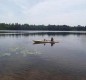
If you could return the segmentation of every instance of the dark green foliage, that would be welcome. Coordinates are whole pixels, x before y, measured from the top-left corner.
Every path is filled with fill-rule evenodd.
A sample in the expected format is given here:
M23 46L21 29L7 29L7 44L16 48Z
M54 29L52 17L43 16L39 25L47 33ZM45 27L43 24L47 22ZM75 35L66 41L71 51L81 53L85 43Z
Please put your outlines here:
M10 24L0 23L0 30L46 30L59 31L86 31L86 26L79 26L81 25L70 27L72 26L64 25L46 25L48 26L42 25L36 25L22 24L14 23L16 24Z

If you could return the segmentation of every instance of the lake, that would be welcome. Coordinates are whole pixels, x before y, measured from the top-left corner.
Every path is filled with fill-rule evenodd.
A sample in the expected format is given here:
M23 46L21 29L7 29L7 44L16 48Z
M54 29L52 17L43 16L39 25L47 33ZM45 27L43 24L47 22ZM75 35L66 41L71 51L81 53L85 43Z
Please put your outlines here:
M4 30L0 31L0 80L86 80L86 32L80 31L43 31L2 31ZM35 44L34 45L33 40L43 40L45 39L50 40L51 38L52 37L53 37L55 41L59 41L59 43L52 44L48 43L44 44Z

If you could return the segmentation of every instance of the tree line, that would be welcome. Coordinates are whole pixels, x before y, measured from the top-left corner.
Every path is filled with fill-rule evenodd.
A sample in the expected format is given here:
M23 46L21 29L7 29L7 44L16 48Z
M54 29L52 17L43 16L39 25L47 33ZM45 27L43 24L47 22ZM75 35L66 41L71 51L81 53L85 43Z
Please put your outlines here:
M19 23L12 24L0 23L0 30L46 30L59 31L86 31L86 26L80 26L82 25L75 26L61 25L46 25L48 26L44 25L36 25L22 24L17 24Z

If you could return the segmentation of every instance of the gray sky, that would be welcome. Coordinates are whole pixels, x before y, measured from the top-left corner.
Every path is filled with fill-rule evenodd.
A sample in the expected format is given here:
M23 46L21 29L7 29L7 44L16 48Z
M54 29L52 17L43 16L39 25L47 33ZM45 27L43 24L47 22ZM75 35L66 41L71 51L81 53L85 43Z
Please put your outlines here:
M78 25L84 25L82 26L86 25L86 0L0 0L0 23L4 23L2 22L9 23L16 23L16 22L24 24L24 23L33 24L45 24L45 25L49 24L64 25L64 24L67 25L72 25L70 26L75 25L75 26Z

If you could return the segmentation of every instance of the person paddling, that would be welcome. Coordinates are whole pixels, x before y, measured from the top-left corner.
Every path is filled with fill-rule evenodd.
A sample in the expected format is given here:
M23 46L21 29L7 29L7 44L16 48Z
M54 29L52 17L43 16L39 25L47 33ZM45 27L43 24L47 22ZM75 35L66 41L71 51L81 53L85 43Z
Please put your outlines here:
M51 41L52 43L54 40L52 36Z

